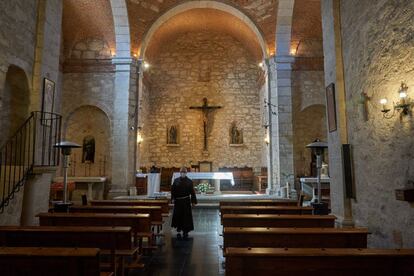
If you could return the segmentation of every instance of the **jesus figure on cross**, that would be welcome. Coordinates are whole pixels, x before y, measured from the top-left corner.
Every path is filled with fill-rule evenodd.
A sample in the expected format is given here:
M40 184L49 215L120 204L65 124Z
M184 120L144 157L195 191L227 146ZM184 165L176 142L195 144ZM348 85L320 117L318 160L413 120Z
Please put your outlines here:
M191 106L190 109L196 109L202 111L203 115L203 126L204 142L204 146L203 150L206 151L207 151L208 145L207 140L211 125L211 123L209 119L209 115L215 110L221 108L221 106L208 106L207 98L203 98L203 105L201 106Z

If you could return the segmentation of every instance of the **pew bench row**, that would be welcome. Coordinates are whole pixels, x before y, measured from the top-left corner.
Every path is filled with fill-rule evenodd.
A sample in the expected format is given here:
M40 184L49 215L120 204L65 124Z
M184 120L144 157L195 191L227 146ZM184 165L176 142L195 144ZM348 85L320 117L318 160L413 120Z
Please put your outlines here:
M341 275L345 276L364 275L385 275L389 276L396 275L412 275L414 268L414 249L371 249L341 248L235 248L226 248L226 275L231 276L235 275L239 276L248 275L262 276L275 275L287 276L294 275Z
M100 250L96 248L60 248L56 247L52 248L26 247L0 247L0 266L2 275L13 276L29 275L34 276L112 276L113 272L102 272L100 269Z

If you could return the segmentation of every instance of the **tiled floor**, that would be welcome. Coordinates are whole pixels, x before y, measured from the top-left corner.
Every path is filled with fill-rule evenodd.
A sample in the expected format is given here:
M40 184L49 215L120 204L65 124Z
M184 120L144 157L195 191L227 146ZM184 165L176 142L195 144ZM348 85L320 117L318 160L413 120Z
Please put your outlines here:
M224 275L224 271L222 266L223 258L219 245L222 245L221 228L218 211L217 209L193 209L193 216L195 231L190 232L189 241L177 240L175 230L171 229L170 225L171 215L165 224L163 231L166 236L159 241L164 243L153 255L152 257L146 260L146 268L138 273L130 273L130 275L179 276L184 275L209 276Z

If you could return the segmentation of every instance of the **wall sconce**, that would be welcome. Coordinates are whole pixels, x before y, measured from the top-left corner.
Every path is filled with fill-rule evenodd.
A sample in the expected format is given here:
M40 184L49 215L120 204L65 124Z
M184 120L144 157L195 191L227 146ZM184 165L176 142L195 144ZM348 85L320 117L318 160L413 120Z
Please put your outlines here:
M270 137L268 127L269 129L269 125L264 125L265 129L265 133L264 142L267 144L265 145L269 145L270 141Z
M140 145L143 141L142 135L141 132L141 127L138 127L137 136L137 144Z
M388 108L387 109L387 105L388 99L384 98L380 100L380 104L382 105L382 109L381 112L383 113L383 117L387 119L393 118L395 114L395 110L399 111L400 112L400 116L404 115L408 115L410 112L411 107L414 105L414 102L409 98L408 97L408 86L403 82L402 82L398 92L400 100L395 104L393 104L393 110L392 114L388 115L388 113L392 110Z

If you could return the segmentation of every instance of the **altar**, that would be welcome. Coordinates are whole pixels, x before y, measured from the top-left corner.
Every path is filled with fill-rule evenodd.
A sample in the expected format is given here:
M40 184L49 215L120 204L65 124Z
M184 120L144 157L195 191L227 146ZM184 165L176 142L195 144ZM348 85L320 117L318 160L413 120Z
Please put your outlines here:
M236 185L235 184L232 172L187 172L187 177L193 180L195 179L204 180L214 180L215 190L214 194L221 194L220 187L220 180L230 180L232 186ZM180 177L180 172L174 172L172 177L171 184L172 185L175 179L179 177Z
M77 183L83 183L87 184L88 188L87 193L87 198L88 200L99 199L103 199L104 191L104 186L107 179L106 177L68 177L67 180L69 182L75 182L75 190L76 188ZM54 179L53 177L53 182L63 182L63 177L55 177ZM96 195L95 197L94 195L94 190Z

